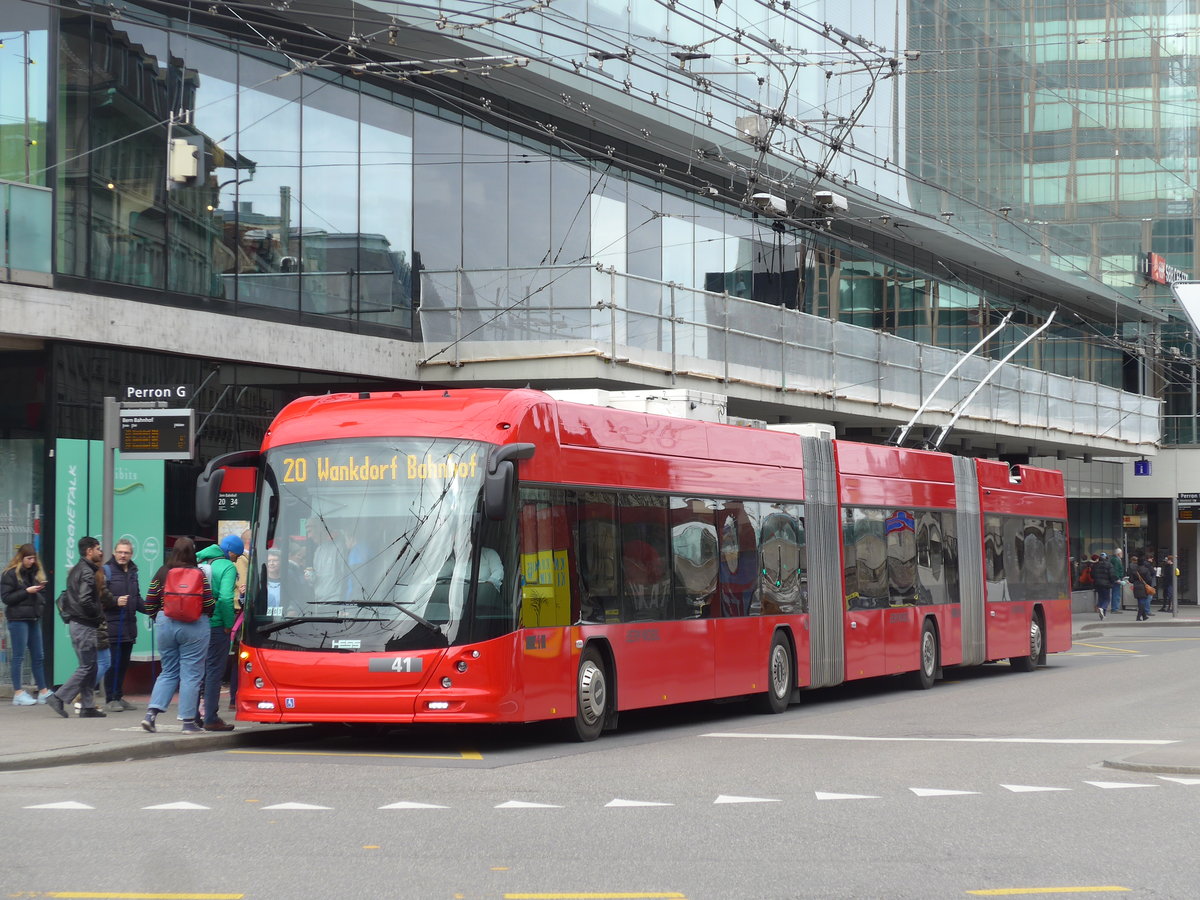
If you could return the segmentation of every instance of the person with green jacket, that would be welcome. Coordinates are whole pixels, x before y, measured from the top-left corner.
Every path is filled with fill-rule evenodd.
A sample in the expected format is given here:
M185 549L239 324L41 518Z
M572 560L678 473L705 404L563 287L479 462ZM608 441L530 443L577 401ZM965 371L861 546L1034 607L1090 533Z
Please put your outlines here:
M1123 584L1126 574L1125 565L1122 556L1123 552L1121 548L1116 548L1109 558L1112 570L1111 609L1114 613L1122 611L1122 594Z
M210 622L211 628L205 667L203 690L203 718L197 717L197 723L206 731L232 731L235 727L219 718L221 685L229 655L232 630L236 616L234 601L236 593L237 571L235 561L244 551L243 543L238 536L230 534L223 538L220 543L209 546L197 554L197 561L209 574L210 584L215 603Z

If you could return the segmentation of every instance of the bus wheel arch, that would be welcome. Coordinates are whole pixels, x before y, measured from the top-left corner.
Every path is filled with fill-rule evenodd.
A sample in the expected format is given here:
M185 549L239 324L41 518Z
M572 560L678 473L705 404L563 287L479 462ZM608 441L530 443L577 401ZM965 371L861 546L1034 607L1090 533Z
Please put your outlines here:
M913 689L926 690L932 688L941 672L939 634L936 620L931 616L925 618L922 624L921 634L918 646L918 668L909 674L909 684Z
M757 710L765 714L778 714L784 712L789 706L796 688L797 678L795 649L790 632L784 628L778 628L774 631L767 657L766 684L766 692L754 695L754 704Z
M585 646L579 660L576 679L575 714L571 719L565 720L567 736L573 740L583 742L595 740L605 728L615 726L615 669L611 652L604 641L592 641Z
M1042 607L1036 605L1031 616L1029 631L1029 654L1024 656L1010 657L1010 663L1014 670L1025 672L1032 672L1040 665L1046 664L1046 647L1044 617Z

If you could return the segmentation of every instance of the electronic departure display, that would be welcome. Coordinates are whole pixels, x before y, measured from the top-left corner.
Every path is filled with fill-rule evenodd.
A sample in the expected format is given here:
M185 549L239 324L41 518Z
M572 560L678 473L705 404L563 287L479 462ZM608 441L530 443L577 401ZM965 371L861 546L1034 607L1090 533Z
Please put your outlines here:
M189 460L193 458L194 435L194 410L126 409L120 413L120 436L118 447L123 456L133 456L141 458L171 460Z

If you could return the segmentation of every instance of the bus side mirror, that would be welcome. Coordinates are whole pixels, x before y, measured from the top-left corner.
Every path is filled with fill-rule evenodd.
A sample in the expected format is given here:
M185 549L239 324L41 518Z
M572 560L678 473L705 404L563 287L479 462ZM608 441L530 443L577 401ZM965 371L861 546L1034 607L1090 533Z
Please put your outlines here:
M484 485L484 514L490 521L502 521L507 516L516 478L515 460L532 458L536 449L535 444L523 443L516 443L496 447L489 453Z
M261 455L260 451L238 451L212 459L197 478L195 502L197 523L207 528L214 526L217 520L219 494L225 475L225 467L252 466L257 468Z

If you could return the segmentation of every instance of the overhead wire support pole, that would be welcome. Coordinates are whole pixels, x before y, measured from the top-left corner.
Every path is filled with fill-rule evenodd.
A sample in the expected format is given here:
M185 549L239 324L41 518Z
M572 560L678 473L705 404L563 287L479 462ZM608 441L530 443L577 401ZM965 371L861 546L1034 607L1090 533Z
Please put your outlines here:
M919 407L905 425L898 429L889 439L887 443L894 446L902 446L915 422L920 417L934 397L959 368L1008 324L1012 317L1014 311L1010 310L1004 317L998 326L981 339L973 348L965 354L949 369L938 383L922 402Z
M1043 324L1033 331L993 366L987 374L966 397L957 404L957 410L950 421L940 429L928 449L938 450L947 435L963 412L978 393L991 379L1011 358L1031 341L1051 325L1057 312L1055 309Z

